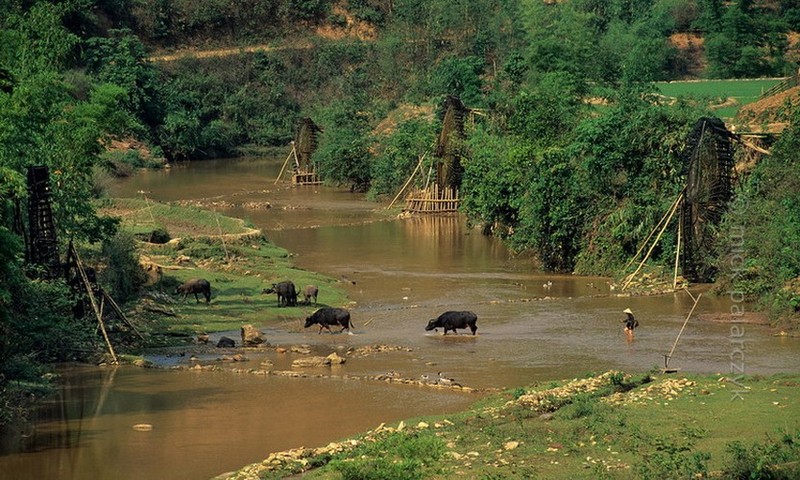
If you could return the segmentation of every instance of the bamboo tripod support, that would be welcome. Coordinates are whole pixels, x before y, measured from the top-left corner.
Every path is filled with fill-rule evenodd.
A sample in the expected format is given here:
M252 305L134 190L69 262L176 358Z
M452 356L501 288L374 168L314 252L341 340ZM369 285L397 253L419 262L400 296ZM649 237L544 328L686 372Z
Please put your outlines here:
M108 348L110 354L112 358L112 364L119 364L119 363L107 333L102 317L102 313L98 306L90 283L86 274L79 256L76 249L71 246L71 253L75 259L76 266L89 298L93 310L98 320L98 326L103 336Z
M414 170L407 180L406 182L389 205L387 209L392 207L400 197L406 189L413 179L420 168L423 162L427 152L421 155L418 162Z
M674 214L680 205L684 195L683 190L673 204L666 219L663 223L659 232L655 239L652 243L645 256L639 264L636 270L628 276L626 281L622 288L623 292L626 289L641 269L658 243L661 237L668 226ZM646 241L644 245L646 245Z
M294 156L295 160L295 164L299 166L299 161L297 157L295 146L294 142L292 142L292 148L285 161L282 166L280 171L274 182L275 185L279 182L283 175L287 165L290 159Z

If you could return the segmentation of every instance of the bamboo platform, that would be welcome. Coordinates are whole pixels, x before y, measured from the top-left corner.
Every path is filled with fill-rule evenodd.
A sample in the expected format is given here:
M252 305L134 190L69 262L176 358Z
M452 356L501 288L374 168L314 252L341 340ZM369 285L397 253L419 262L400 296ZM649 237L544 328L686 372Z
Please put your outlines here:
M322 183L319 178L316 172L297 172L292 175L292 184L297 185L317 185Z
M430 214L449 213L454 213L458 211L459 202L458 191L451 188L445 188L440 190L436 183L431 187L424 190L412 192L406 200L406 204L405 211L416 213Z

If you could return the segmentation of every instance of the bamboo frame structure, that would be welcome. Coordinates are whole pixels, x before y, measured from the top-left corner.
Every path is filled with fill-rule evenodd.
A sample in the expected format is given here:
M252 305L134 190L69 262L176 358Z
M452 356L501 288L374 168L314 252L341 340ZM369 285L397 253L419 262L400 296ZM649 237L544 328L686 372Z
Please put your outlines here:
M434 183L427 189L411 193L406 201L406 211L414 213L432 214L445 213L457 213L460 200L458 190L453 188L446 188L440 189L438 184Z
M675 212L681 204L681 201L684 196L684 192L681 192L671 208L668 216L657 236L651 245L646 254L634 272L630 274L622 288L623 292L627 288L641 269L658 243L662 235L668 226Z
M79 256L75 248L71 247L71 253L74 257L76 266L93 310L98 321L98 327L100 330L108 347L109 353L112 359L112 364L119 364L119 362L107 333L103 320L101 311L97 304L91 285L86 274Z

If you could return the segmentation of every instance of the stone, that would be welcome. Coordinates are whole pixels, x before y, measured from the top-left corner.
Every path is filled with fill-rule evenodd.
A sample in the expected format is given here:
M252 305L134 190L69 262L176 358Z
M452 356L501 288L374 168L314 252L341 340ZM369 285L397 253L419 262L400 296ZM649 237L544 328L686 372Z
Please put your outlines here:
M256 346L261 344L265 341L263 337L262 332L251 324L245 324L241 328L242 345L246 347Z
M217 344L217 348L231 348L235 347L235 341L228 337L225 336L221 337Z
M326 358L329 362L330 365L340 365L345 363L346 362L346 358L340 356L336 353L334 352L327 356Z
M330 361L328 358L319 356L313 356L305 358L297 359L292 362L292 368L312 368L326 366L330 365Z

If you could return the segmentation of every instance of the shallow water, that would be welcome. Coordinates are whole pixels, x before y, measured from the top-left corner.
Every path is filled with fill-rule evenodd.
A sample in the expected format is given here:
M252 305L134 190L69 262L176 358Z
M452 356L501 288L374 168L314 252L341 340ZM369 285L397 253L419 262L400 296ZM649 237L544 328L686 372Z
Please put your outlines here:
M248 220L265 231L271 240L295 253L295 264L341 279L351 299L355 335L318 333L286 322L261 326L271 344L308 344L323 352L376 344L403 345L411 350L354 358L329 372L332 378L289 379L222 372L164 371L122 367L115 369L75 367L62 371L65 385L60 399L44 410L26 437L6 433L0 463L4 478L196 479L209 477L265 458L270 452L301 446L318 446L379 425L416 415L456 412L478 399L480 395L354 379L393 371L407 378L435 377L440 372L467 386L484 389L506 388L612 368L638 372L662 366L693 303L686 292L652 297L616 297L604 278L552 275L534 270L530 259L514 257L499 241L479 234L458 217L395 219L387 216L380 204L365 201L361 195L326 187L293 187L273 182L283 159L248 159L232 161L198 162L160 172L146 172L111 186L114 196L146 196L162 201L191 199ZM765 326L745 325L743 338L732 337L730 325L698 321L694 316L681 336L670 365L685 371L731 374L733 362L750 374L798 370L799 340L776 336ZM477 336L424 332L426 321L446 310L472 310L479 315ZM641 324L632 343L621 332L622 309L631 307ZM729 312L731 301L704 295L695 313ZM278 369L292 359L271 354L249 354L251 367L268 355ZM133 424L153 424L152 432L134 431ZM318 300L325 303L324 287Z

